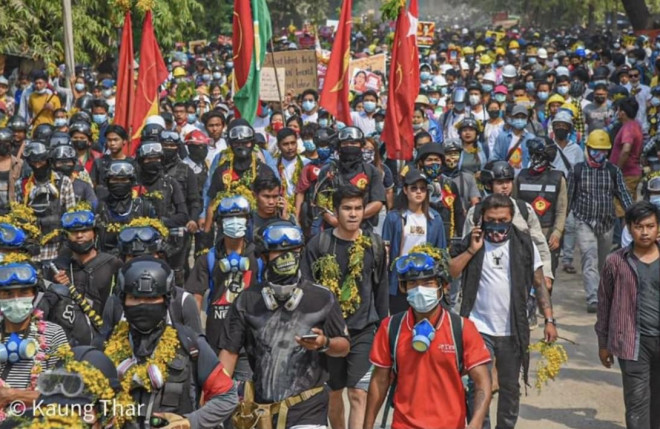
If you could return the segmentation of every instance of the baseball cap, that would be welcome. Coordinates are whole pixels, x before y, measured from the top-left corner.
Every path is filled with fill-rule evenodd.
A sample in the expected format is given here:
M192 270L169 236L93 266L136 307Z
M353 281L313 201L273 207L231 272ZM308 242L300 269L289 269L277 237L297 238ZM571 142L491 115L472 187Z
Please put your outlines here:
M407 172L404 178L404 184L408 186L414 184L419 181L426 181L426 176L425 176L418 170L414 168Z
M512 110L511 116L515 116L519 114L523 114L527 117L529 114L527 107L524 106L519 104L515 104Z

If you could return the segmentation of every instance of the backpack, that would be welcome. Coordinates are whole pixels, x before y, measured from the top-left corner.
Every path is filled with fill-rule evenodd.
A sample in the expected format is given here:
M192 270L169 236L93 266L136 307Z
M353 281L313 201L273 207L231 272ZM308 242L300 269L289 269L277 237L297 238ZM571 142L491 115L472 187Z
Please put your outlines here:
M216 262L216 247L214 246L208 251L207 256L208 273L209 283L209 287L207 299L207 315L210 312L213 294L214 294L215 284L213 277L213 270L215 266ZM260 283L262 282L262 275L264 267L263 261L261 258L257 258L258 269L257 274L257 282Z
M381 237L375 234L364 232L371 240L371 247L376 267L373 273L374 277L373 280L374 284L379 284L381 280L379 276L382 266L385 262L385 247ZM331 229L320 232L319 236L319 251L320 255L323 255L331 253L331 238L332 230Z
M391 362L392 362L393 380L390 386L387 399L387 405L393 408L393 399L398 377L398 372L396 356L396 351L401 328L403 320L408 311L404 311L391 316L388 328L388 334ZM463 318L459 315L443 307L449 314L449 320L451 327L452 335L452 339L455 346L455 352L459 376L461 376L464 370L463 357L463 343L462 339L463 329Z
M525 220L528 223L529 213L527 203L521 199L515 198L516 205L518 206L519 211ZM477 225L482 214L481 206L481 202L476 205L475 206L473 214L473 221L474 225Z

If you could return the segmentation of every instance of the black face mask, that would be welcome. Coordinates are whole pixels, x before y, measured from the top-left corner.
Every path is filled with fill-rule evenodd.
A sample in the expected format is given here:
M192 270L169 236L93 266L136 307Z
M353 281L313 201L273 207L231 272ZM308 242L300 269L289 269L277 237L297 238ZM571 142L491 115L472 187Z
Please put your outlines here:
M362 161L362 150L360 147L352 146L344 146L339 149L339 156L341 163L348 165L352 165Z
M67 176L71 176L75 169L75 163L67 163L67 164L56 166L55 170L60 172Z
M154 161L147 163L140 163L141 172L141 176L144 182L148 183L152 183L159 177L162 170L163 170L163 166L161 161Z
M146 335L150 333L164 323L167 312L167 306L164 302L157 304L141 304L134 306L124 307L124 312L126 319L131 327L132 328L141 334Z
M68 240L69 247L74 253L79 254L86 254L93 250L95 246L95 241L91 240L80 243L75 242L70 240Z
M108 189L111 196L115 199L123 199L131 194L132 187L132 183L108 183Z
M495 119L499 117L500 115L500 111L498 110L490 110L489 109L488 114L490 118L491 119Z
M600 104L604 104L606 100L606 97L594 97L594 99L595 103Z
M85 140L72 140L72 142L71 142L74 148L78 150L86 150L88 147L88 142Z
M239 160L244 160L249 158L251 154L252 150L252 148L241 145L242 146L233 146L231 147L236 159Z
M511 230L512 226L512 222L503 222L499 223L493 222L487 222L483 221L484 238L488 241L494 243L500 243L508 240Z
M34 175L35 179L40 182L46 181L49 176L50 172L50 168L48 164L44 165L44 166L37 168L31 165L30 166Z
M562 141L566 140L567 136L568 138L569 131L565 129L561 128L559 129L555 129L554 132L556 139Z
M175 161L178 151L177 149L163 149L163 163L166 164L170 164Z
M204 145L188 145L188 150L190 159L196 163L201 164L206 158L208 154L208 146Z
M0 145L0 156L4 157L10 154L12 148L11 143L6 142L1 144Z
M298 280L298 274L300 263L300 253L298 252L289 251L282 254L268 263L266 267L266 278L268 282L280 285L286 285L296 283Z

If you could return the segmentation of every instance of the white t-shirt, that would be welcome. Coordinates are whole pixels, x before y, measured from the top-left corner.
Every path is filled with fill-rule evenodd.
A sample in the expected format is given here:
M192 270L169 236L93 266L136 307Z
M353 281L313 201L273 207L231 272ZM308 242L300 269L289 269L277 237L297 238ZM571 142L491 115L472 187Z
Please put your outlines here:
M428 225L426 216L423 214L415 214L408 210L406 213L406 222L403 228L403 240L401 252L401 255L406 255L415 246L421 244L425 244L427 236L426 234Z
M287 184L287 196L292 196L295 192L296 184L292 184L293 177L297 163L298 158L294 157L291 161L281 158L282 165L284 166L284 176L281 180L286 180Z
M318 112L315 112L310 115L306 113L301 114L301 118L303 122L303 124L312 123L317 123L318 121Z
M484 242L484 248L485 252L480 281L475 302L470 317L480 333L493 336L511 336L511 320L510 315L511 297L510 258L510 240L503 243ZM534 251L534 270L543 266L537 247L532 242Z

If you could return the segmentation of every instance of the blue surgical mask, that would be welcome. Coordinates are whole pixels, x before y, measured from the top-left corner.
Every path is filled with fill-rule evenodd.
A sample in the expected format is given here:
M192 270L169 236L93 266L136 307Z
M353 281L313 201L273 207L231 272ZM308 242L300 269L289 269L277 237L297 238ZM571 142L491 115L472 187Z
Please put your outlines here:
M319 157L320 160L324 162L325 161L330 158L331 154L332 154L332 150L331 148L326 146L327 147L320 147L317 149L317 153Z
M440 91L442 95L446 95L448 92L448 88L446 87L442 87L441 86Z
M652 195L654 196L650 196L649 200L654 206L659 207L660 207L660 195Z
M214 72L216 73L213 73L213 79L216 80L220 80L222 77L222 73L218 72Z
M376 103L371 101L365 101L363 104L364 109L367 113L371 113L375 111L376 107Z
M509 52L513 55L517 55L518 53L518 49L511 49Z
M607 84L607 81L603 80L598 80L593 82L594 86L601 84Z
M426 71L422 71L420 74L420 80L422 81L426 81L430 79L431 75L430 73Z
M381 133L383 131L384 127L384 121L377 121L375 124L375 128L377 132Z
M495 100L499 102L500 103L504 102L506 99L506 95L504 94L499 93L494 95Z
M202 77L203 81L207 82L211 81L212 77L211 74L203 74Z
M500 60L496 62L496 66L499 67L503 67L505 65L505 61L504 60Z
M54 121L54 126L58 128L66 126L68 122L67 118L55 118Z
M536 94L539 100L545 102L548 98L549 97L549 93L545 91L541 91L543 92L537 92L537 94Z
M340 130L346 127L346 124L340 121L337 121L336 124L337 129Z
M325 118L323 119L319 119L318 122L319 126L323 128L326 127L328 127L329 122L327 118L326 120Z
M187 116L187 120L188 124L193 124L195 123L197 119L197 115L194 113L188 113Z
M33 310L33 303L34 297L20 297L16 298L0 299L0 310L6 319L13 323L20 323L27 319Z
M222 219L222 233L227 236L231 238L241 238L245 236L247 229L247 219L243 217L227 217Z
M112 96L112 90L110 89L106 89L102 91L102 94L104 98L108 98Z
M563 96L567 94L569 90L569 87L567 86L558 86L557 89L557 93Z
M535 57L530 57L529 56L528 61L531 64L535 64L537 62L537 58Z
M493 89L493 85L489 84L482 84L482 88L485 94L486 93L490 93Z
M527 81L525 84L526 90L530 91L535 89L535 86L533 81Z
M76 90L76 91L81 92L84 90L85 90L85 84L83 83L76 83L74 86Z
M233 61L229 61L225 63L226 68L231 69L233 69L234 65Z
M99 125L100 125L106 122L107 118L107 115L105 114L93 114L92 116L93 122Z
M314 109L316 105L315 101L311 101L307 100L308 101L303 101L302 106L302 107L305 112L309 112L313 110Z
M429 97L429 100L430 104L434 106L438 104L439 100L438 98L433 97Z
M527 123L527 119L517 118L513 118L511 121L511 126L516 129L518 130L522 130L526 127Z
M304 150L307 152L312 152L317 149L313 140L303 140L303 142Z
M651 100L651 105L655 107L656 107L660 106L660 98L656 97L653 97Z
M421 130L423 127L423 123L418 123L416 124L412 124L412 126L413 130L418 131L416 130Z
M39 90L34 90L34 92L41 95L41 94L45 94L47 92L47 88L43 88Z
M413 309L419 313L427 313L434 309L439 304L438 288L419 286L407 291L407 301Z

